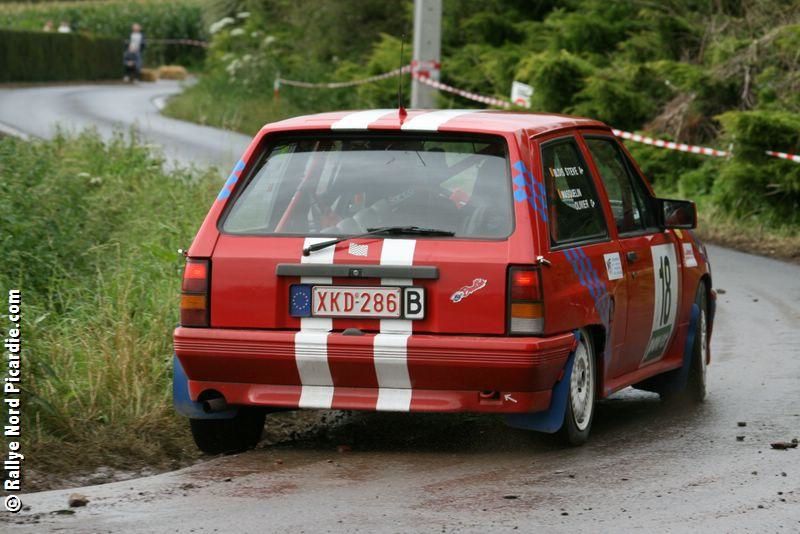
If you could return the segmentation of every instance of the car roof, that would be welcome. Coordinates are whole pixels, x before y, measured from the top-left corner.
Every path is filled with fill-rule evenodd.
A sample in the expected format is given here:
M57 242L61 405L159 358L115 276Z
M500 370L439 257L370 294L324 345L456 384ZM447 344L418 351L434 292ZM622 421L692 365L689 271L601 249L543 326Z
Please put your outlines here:
M401 113L396 109L376 109L372 110L330 112L296 117L265 125L264 129L269 131L304 130L370 130L441 131L487 133L492 134L525 133L529 135L539 135L567 128L581 127L610 128L603 123L592 119L556 114L493 110L408 110L406 115L401 121Z

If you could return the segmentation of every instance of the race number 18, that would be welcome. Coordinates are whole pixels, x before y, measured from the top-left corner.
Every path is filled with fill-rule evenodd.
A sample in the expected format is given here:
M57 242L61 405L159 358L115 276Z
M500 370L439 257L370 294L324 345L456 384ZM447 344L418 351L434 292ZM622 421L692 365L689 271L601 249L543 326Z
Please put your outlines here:
M654 289L653 302L653 318L650 338L643 357L643 363L659 359L663 356L674 329L676 315L678 291L678 277L675 248L673 244L670 243L651 247L653 266Z
M662 294L659 324L661 326L668 324L671 308L671 299L672 289L671 284L672 278L670 268L670 260L668 256L662 256L660 259L660 265L658 270L661 287L661 296Z

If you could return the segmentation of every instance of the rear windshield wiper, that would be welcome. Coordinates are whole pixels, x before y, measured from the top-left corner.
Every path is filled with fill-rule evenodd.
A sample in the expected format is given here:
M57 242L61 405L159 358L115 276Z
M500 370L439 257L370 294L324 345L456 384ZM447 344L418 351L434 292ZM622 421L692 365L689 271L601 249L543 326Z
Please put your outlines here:
M390 227L368 228L367 232L351 236L347 236L313 244L308 246L303 249L303 256L309 256L311 252L326 248L347 240L383 234L394 235L411 235L434 236L454 236L456 232L444 230L414 226L388 226Z

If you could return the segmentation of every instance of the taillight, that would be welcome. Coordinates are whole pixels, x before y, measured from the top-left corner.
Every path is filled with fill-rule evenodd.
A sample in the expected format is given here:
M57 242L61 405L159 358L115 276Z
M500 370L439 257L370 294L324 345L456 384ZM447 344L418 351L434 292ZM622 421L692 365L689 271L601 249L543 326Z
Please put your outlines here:
M509 305L509 333L514 334L541 334L544 330L544 318L540 274L540 270L536 268L520 267L512 267L509 271L508 291Z
M188 259L185 268L183 277L180 310L180 322L182 326L199 327L209 327L208 289L209 285L209 260Z

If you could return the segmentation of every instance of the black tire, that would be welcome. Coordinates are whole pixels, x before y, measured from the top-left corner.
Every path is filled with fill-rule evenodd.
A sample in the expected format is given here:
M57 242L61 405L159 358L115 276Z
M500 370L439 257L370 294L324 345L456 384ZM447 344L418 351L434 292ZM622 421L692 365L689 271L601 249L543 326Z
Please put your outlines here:
M557 439L566 445L575 446L583 445L588 440L597 404L597 361L592 338L586 330L582 329L579 344L576 350L569 390L564 420L561 428L556 435ZM585 351L583 355L580 351Z
M230 419L190 419L191 432L196 445L201 451L207 454L218 454L239 452L254 448L260 441L265 422L265 411L252 408L240 408L236 416Z
M699 312L692 352L692 357L686 387L681 396L686 400L695 403L701 403L705 401L707 393L706 378L706 369L709 339L708 332L708 322L707 290L703 281L698 286L695 302L698 306Z

